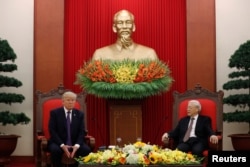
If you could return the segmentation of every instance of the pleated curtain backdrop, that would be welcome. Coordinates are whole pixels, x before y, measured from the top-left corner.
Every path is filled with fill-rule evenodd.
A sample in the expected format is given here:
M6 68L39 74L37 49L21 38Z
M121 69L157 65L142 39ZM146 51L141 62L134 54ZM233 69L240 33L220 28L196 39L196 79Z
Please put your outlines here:
M88 61L92 57L94 50L101 47L116 42L116 36L112 30L112 21L114 13L122 9L126 9L132 12L135 16L136 32L132 35L135 42L151 47L155 49L160 59L168 64L172 72L172 76L175 80L170 90L163 94L148 98L144 102L143 106L142 141L157 144L161 144L161 135L166 131L171 129L172 121L172 109L173 99L172 94L173 90L182 91L186 90L186 0L65 0L64 55L64 86L78 92L80 91L80 87L74 84L76 79L75 75L77 71L82 65L84 61ZM91 135L95 136L97 147L109 144L108 115L106 101L107 100L88 95L87 100L87 112L88 130Z

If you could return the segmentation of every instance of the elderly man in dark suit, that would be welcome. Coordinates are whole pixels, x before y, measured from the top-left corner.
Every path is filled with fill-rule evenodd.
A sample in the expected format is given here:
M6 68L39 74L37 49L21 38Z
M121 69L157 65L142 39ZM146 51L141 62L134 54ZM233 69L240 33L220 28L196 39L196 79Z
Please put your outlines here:
M84 143L84 135L85 130L84 121L84 114L78 110L74 108L77 96L75 93L69 91L62 94L62 107L55 109L50 112L49 128L50 136L51 136L48 143L48 148L51 153L51 159L54 167L61 167L61 159L64 152L68 158L74 158L75 155L80 156L84 156L88 155L91 151L89 147ZM76 164L72 166L78 166Z
M178 140L178 142L177 149L186 152L190 151L194 154L201 157L202 155L203 150L207 149L208 143L208 137L210 137L210 141L213 143L218 143L218 139L211 127L211 118L206 116L199 115L199 114L201 110L201 104L196 100L190 100L188 104L187 111L187 116L181 119L175 129L167 133L164 133L162 137L162 141L164 142L168 142L168 138L170 137Z

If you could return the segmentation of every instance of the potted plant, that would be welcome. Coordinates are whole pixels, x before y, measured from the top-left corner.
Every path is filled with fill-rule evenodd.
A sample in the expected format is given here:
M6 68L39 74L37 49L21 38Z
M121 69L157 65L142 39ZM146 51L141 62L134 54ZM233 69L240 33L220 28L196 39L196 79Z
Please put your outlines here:
M232 54L229 60L229 68L235 68L236 70L230 73L228 76L230 80L223 85L223 89L228 90L237 90L235 94L231 94L223 99L224 104L230 105L234 107L234 111L229 112L223 114L223 120L227 122L244 122L249 124L248 132L245 134L233 134L228 136L231 137L233 146L235 150L250 150L250 39L244 43L240 45L233 55Z
M0 86L1 88L6 87L14 87L18 88L18 87L22 86L22 82L12 77L2 75L3 72L12 72L16 70L17 70L17 65L13 63L16 59L16 55L13 50L10 46L6 39L4 40L0 39ZM5 164L9 162L10 160L10 155L12 154L16 147L17 139L21 136L11 134L7 134L3 133L0 132L0 166ZM29 123L30 119L23 112L19 113L13 113L7 110L7 111L0 111L0 124L3 126L10 124L16 125L19 124L25 124ZM22 103L25 98L23 95L14 93L8 93L3 89L1 89L0 96L0 104L2 103L7 105L11 105L13 103ZM5 107L1 107L1 110L3 108ZM10 62L11 60L12 62L11 64Z

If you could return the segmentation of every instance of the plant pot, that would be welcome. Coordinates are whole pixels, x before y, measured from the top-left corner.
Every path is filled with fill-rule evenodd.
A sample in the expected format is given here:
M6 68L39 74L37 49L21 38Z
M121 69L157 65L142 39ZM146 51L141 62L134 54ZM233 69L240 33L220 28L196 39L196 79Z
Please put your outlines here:
M14 151L16 147L18 137L21 137L17 135L0 135L0 166L2 166L9 163L10 161L10 156Z
M231 137L231 140L233 147L235 151L249 151L250 149L250 135L248 134L232 134L227 137Z

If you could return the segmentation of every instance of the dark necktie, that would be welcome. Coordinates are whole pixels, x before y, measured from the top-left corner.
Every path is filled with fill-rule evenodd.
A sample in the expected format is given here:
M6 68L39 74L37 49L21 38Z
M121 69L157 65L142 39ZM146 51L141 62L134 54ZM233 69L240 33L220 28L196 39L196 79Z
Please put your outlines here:
M184 143L185 142L189 139L192 127L194 118L191 118L191 121L189 126L187 130L183 139Z
M72 145L71 138L71 134L70 123L71 125L70 116L71 112L69 110L67 113L67 118L66 116L67 122L67 139L66 144L70 146Z

